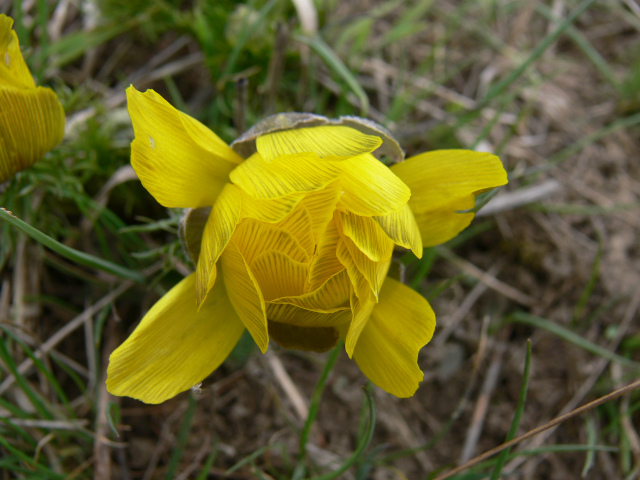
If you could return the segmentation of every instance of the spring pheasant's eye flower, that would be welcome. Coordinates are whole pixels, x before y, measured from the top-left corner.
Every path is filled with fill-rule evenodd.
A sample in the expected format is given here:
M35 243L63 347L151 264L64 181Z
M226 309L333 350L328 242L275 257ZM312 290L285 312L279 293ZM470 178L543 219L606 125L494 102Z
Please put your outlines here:
M65 118L63 109L55 93L49 88L36 86L21 53L17 35L12 29L13 20L5 15L0 13L0 182L4 181L17 172L30 167L63 139Z
M422 255L423 248L447 241L469 225L474 213L457 213L474 207L475 194L508 182L500 160L491 154L462 150L433 151L407 159L398 144L381 125L351 116L335 120L308 114L282 114L267 118L229 146L199 122L178 111L153 91L141 93L130 87L127 101L136 136L132 144L132 164L144 186L163 206L187 208L180 229L181 240L197 268L155 304L129 338L111 355L106 386L112 394L130 396L149 403L159 403L199 383L224 361L246 328L263 353L271 340L287 348L316 351L327 351L343 337L346 350L367 377L386 391L400 397L412 396L424 376L417 363L418 351L432 338L436 317L425 298L387 275L395 244ZM390 169L373 156L379 152L398 161Z

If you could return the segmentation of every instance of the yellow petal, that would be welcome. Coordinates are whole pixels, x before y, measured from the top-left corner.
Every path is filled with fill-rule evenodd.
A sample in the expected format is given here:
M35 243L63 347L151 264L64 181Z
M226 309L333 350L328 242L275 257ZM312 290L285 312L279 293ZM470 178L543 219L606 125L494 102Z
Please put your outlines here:
M251 196L242 191L242 216L246 218L253 218L264 222L273 223L279 222L292 212L295 207L300 203L304 195L303 193L298 193L278 198L270 199L259 199Z
M224 280L230 302L241 320L262 352L265 353L268 347L269 340L265 304L260 288L247 263L233 241L231 240L221 256L221 263Z
M311 216L305 205L301 203L294 209L292 213L276 224L276 226L290 232L298 241L310 256L314 253L315 247L315 240L313 234L313 228Z
M332 126L328 125L306 128L290 129L262 135L257 138L256 145L258 152L266 162L271 162L280 155L295 154L309 152L313 152L321 158L329 156L346 157L374 151L382 144L382 140L377 136L367 135L349 127L343 126Z
M348 330L345 341L345 349L350 358L352 357L354 349L362 332L369 320L372 312L376 304L376 302L369 300L359 300L354 293L352 294L350 300L352 313L353 317Z
M399 245L412 250L417 257L421 259L423 252L423 246L419 228L412 211L407 203L398 211L385 216L372 217L378 224L390 239Z
M160 403L193 386L204 379L222 363L231 351L244 331L244 327L227 298L223 282L218 282L201 309L197 312L194 296L195 274L191 274L173 288L152 307L129 338L111 354L108 370L107 389L111 394L132 397L147 403Z
M13 19L3 14L0 14L0 86L9 86L26 89L32 89L36 87L35 83L31 75L20 50L18 37L15 31L12 31Z
M257 281L265 301L269 301L283 297L302 295L309 269L307 264L295 261L283 253L271 250L264 252L256 257L251 264L251 270Z
M381 256L381 261L373 261L362 252L349 237L343 235L335 253L340 261L346 268L357 296L362 302L369 298L368 290L377 299L383 282L390 265L390 262L393 250L393 242L386 238L385 245L386 249Z
M351 288L349 277L345 268L328 278L325 283L318 288L305 294L294 296L283 297L273 301L273 303L289 303L306 309L318 311L344 307L349 300Z
M339 216L341 223L343 234L350 238L359 250L367 256L371 260L375 262L380 261L387 261L393 249L393 243L374 219L353 214L349 212L339 212Z
M268 164L257 152L234 169L230 175L231 181L242 188L246 193L256 198L267 199L277 198L301 192L307 192L321 189L338 178L342 170L341 162L325 160L321 161L315 153L303 153L281 157Z
M335 328L329 327L303 327L271 321L269 323L269 334L274 341L284 348L306 351L324 352L330 349L336 345L339 339L339 332Z
M340 200L345 209L361 216L380 216L387 215L400 209L410 198L411 192L408 186L387 167L370 154L363 154L348 160L342 163L344 170L341 180L344 193Z
M265 223L252 219L243 219L237 227L233 239L249 265L260 254L265 251L274 250L281 252L298 262L305 263L309 260L308 254L297 239L289 232L273 225Z
M412 192L410 204L414 212L430 209L434 209L449 203L454 199L465 197L480 191L506 184L507 180L506 173L499 158L492 154L467 150L437 150L417 155L392 166L391 170L407 184Z
M471 209L475 204L475 196L468 196L468 197L457 200L433 210L424 211L415 214L416 222L418 223L423 241L424 247L428 247L441 244L449 240L454 237L468 226L474 218L474 213L458 213L458 212Z
M319 115L308 113L289 112L273 114L267 117L255 124L239 137L232 142L231 147L245 159L257 152L256 145L257 138L266 134L282 130L288 130L296 128L325 125L331 122L328 118Z
M387 279L381 292L379 302L375 307L355 346L353 357L364 374L374 383L384 390L398 397L409 397L413 395L424 375L417 364L418 352L432 337L435 327L435 316L426 299L410 288L393 279Z
M213 158L222 160L226 162L230 162L236 165L243 162L244 159L237 154L229 145L220 138L212 131L200 122L192 117L182 112L178 112L183 127L190 138L201 148L211 155ZM173 109L173 107L165 100L160 95L156 94L159 100L167 107Z
M371 299L375 300L377 297L379 287L377 284L373 285L369 282L368 278L360 271L352 257L350 252L345 243L345 241L351 241L345 237L341 237L337 244L336 255L342 266L344 266L348 274L352 286L357 297L363 299L363 301ZM361 255L366 258L362 253Z
M322 311L305 309L291 304L284 304L269 302L266 305L269 322L277 322L300 326L323 327L329 327L343 325L349 322L352 317L351 309L348 307L328 309Z
M65 118L63 109L56 95L51 89L42 87L27 89L0 86L0 182L5 181L16 172L26 169L42 158L46 152L50 150L62 140L64 134Z
M167 207L195 208L213 205L217 196L228 181L228 175L242 159L227 145L212 132L198 121L174 108L152 89L142 93L131 87L127 89L128 107L136 137L132 143L132 165L145 188L151 193L158 202Z
M155 136L148 136L145 141L138 132L131 145L131 163L144 188L162 205L171 208L198 208L212 205L220 192L229 179L225 176L232 167L225 173L219 171L213 172L205 165L194 162L193 168L187 165L180 159L179 150L187 150L186 141L180 142L174 138L166 137L169 141L158 145L156 141L159 129L155 129ZM203 158L199 153L198 156L189 158ZM181 143L183 148L174 146ZM193 150L200 150L191 145Z
M363 133L380 137L382 144L375 152L376 157L386 156L391 158L395 162L399 162L404 160L405 154L399 143L387 129L381 125L369 119L348 115L350 116L342 116L337 120L333 120L331 124L336 124L349 126Z
M334 181L321 190L311 192L305 195L302 201L311 215L313 237L316 243L318 243L326 228L329 222L333 217L333 213L335 209L341 193L341 185L339 181Z
M201 242L201 249L196 271L196 296L198 305L202 304L207 294L214 285L216 278L216 270L215 265L231 238L240 219L241 205L240 189L231 184L226 184L214 204L205 225Z
M331 220L328 224L324 233L318 242L317 250L310 263L310 269L308 281L307 292L315 290L325 283L330 277L344 268L344 266L339 260L336 255L336 251L340 236L335 221Z
M492 154L465 150L439 150L418 155L391 167L393 171L411 188L412 195L409 204L418 224L425 247L447 241L468 225L474 217L472 213L455 213L459 210L473 208L476 194L488 189L507 184L507 176L499 158Z

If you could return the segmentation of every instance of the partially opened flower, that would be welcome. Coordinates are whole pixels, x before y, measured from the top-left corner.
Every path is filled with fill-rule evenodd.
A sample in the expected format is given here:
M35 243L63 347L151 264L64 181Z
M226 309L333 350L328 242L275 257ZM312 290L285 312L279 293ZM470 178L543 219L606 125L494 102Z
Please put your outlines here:
M0 13L0 182L5 181L14 174L31 166L62 140L64 132L65 118L63 109L55 93L49 88L36 86L21 53L16 33L12 30L13 20L5 15Z
M403 151L382 126L353 116L334 120L310 114L282 114L267 118L229 146L199 122L178 111L153 91L142 93L128 89L128 103L136 137L132 144L132 164L144 186L163 206L187 208L181 227L181 238L197 268L154 305L130 337L110 357L107 386L112 394L130 396L149 403L159 403L200 382L224 361L246 328L263 353L271 340L287 348L316 351L328 350L343 337L346 350L367 377L386 391L400 397L412 396L424 376L416 361L420 350L432 337L436 317L425 298L387 275L395 244L421 255L424 247L439 244L455 236L471 222L474 213L457 213L473 207L476 193L508 182L500 160L493 155L463 150L434 151L403 160ZM398 161L390 169L373 156L379 152Z

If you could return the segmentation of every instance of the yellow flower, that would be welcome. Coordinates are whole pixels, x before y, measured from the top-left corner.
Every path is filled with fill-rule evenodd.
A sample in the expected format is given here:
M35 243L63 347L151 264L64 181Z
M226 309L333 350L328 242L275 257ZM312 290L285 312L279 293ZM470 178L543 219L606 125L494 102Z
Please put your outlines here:
M432 338L436 318L427 301L412 289L386 276L395 244L410 249L420 258L424 247L448 241L471 222L473 213L456 213L473 207L476 193L508 182L500 160L491 154L460 150L437 151L421 154L388 168L371 154L376 150L401 160L404 153L384 128L365 120L347 116L335 121L309 114L280 114L261 122L229 146L199 122L178 111L153 91L141 92L128 88L128 103L136 137L132 144L132 164L144 186L163 206L188 208L181 226L181 238L197 268L155 304L129 338L111 355L106 388L113 394L130 396L149 403L159 403L199 383L223 362L246 328L263 353L271 340L287 348L325 351L344 338L346 351L370 380L399 398L413 395L424 375L416 363L419 350Z
M17 172L30 167L63 139L65 118L63 109L55 93L49 88L36 86L20 51L18 37L12 29L13 20L5 15L0 13L0 182L5 181Z

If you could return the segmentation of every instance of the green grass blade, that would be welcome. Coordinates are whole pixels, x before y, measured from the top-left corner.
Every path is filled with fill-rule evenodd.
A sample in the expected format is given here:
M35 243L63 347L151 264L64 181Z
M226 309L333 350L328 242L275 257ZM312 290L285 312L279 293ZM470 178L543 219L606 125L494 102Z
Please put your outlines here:
M603 246L603 240L599 234L598 237L598 249L595 256L591 272L590 277L575 307L573 315L573 321L576 322L583 316L586 305L594 290L599 278L601 259L604 251Z
M356 480L366 480L371 477L371 472L376 464L376 457L383 451L389 448L389 444L384 443L374 447L358 466L356 477Z
M252 468L252 473L256 476L258 480L270 480L273 478L271 477L267 478L260 470L257 465L253 462L250 463L250 464Z
M170 480L174 478L177 467L188 439L189 434L192 426L194 413L195 413L196 401L192 394L189 398L188 406L184 416L184 420L179 432L177 444L174 448L165 475L165 479Z
M27 431L11 422L11 420L7 418L0 416L0 422L6 425L10 429L14 431L26 442L33 448L37 448L37 442Z
M494 228L495 222L491 219L487 219L489 220L477 221L458 234L458 235L444 244L447 247L451 249L458 247L476 236L481 234ZM482 204L483 200L477 199L478 203ZM493 191L493 190L485 193L490 195ZM437 246L436 250L443 247ZM495 190L500 190L500 188L494 189ZM486 194L482 194L478 196L485 195Z
M588 417L585 422L585 428L587 435L587 446L590 447L586 454L585 463L582 470L581 475L582 478L585 478L590 470L593 466L595 462L595 450L594 450L597 434L596 436L596 431L595 422L593 417Z
M0 359L4 363L8 370L15 378L17 383L24 392L38 413L40 417L47 419L53 419L53 417L37 393L33 391L26 379L18 371L14 361L9 352L5 343L5 339L0 338Z
M369 415L369 421L364 435L362 440L353 454L339 468L334 471L324 475L314 477L310 480L330 480L338 477L352 466L361 456L371 441L374 432L376 416L375 405L372 394L369 388L364 388L368 405Z
M209 477L209 473L214 464L217 457L218 451L217 444L214 444L212 449L205 461L204 465L199 474L196 480L205 480Z
M13 11L12 15L14 20L13 28L18 36L20 45L24 49L30 45L30 40L28 35L23 21L22 0L13 0Z
M20 468L18 464L11 465L12 468L23 473L33 473L37 471L45 475L39 478L45 478L49 480L63 479L65 476L57 473L39 463L33 464L33 459L23 452L9 444L1 435L0 438L0 445L14 457L24 463L29 468ZM39 477L24 477L27 478L37 478Z
M163 219L156 221L150 221L147 223L137 225L125 226L118 229L118 233L136 233L145 232L166 231L172 233L177 233L178 218L169 218L167 219Z
M51 44L45 53L46 57L54 56L53 67L61 67L84 55L89 50L99 46L130 29L143 22L143 19L135 18L125 22L117 22L99 26L90 31L82 31L65 36L55 43Z
M71 248L57 241L23 221L15 216L4 208L0 208L0 219L8 222L24 232L32 238L55 252L72 261L89 267L104 271L108 273L140 283L145 282L145 277L139 273L103 259L94 256Z
M513 459L517 455L523 455L534 456L547 453L579 452L583 451L587 452L591 451L595 452L599 451L612 452L617 452L620 450L616 447L601 445L560 444L556 445L552 445L535 449L526 450L510 455Z
M319 37L308 37L296 34L295 39L311 47L316 54L325 62L327 66L343 79L356 96L360 102L360 115L366 117L368 113L370 103L367 95L364 90L360 85L355 77L348 68L331 48Z
M38 10L37 20L40 32L39 44L40 50L39 54L37 56L37 65L34 74L38 83L39 84L43 83L44 77L44 69L47 56L42 54L47 50L49 43L49 38L47 29L48 11L48 7L47 0L38 0L37 5L37 12Z
M270 11L273 9L278 2L278 0L271 0L260 9L259 14L255 21L249 25L248 22L249 17L247 16L242 26L241 33L238 39L229 55L227 63L218 83L218 87L222 88L225 82L229 81L241 52L254 33L265 20Z
M593 64L598 70L605 80L607 80L620 94L621 90L620 84L613 74L613 71L607 62L591 44L586 37L573 26L569 26L566 30L567 36L573 41L576 46L582 50L585 55ZM559 19L555 17L551 9L545 5L538 3L536 6L536 11L540 12L547 20L558 21Z
M423 251L423 255L421 259L417 261L418 265L418 270L409 284L410 287L415 290L418 290L421 284L424 279L428 275L431 270L435 260L437 257L437 251L433 248L428 248Z
M559 36L565 32L577 18L593 4L596 0L583 0L574 11L537 45L536 49L531 54L524 62L501 81L494 85L488 92L481 105L484 106L491 100L496 97L501 93L510 85L517 80L526 69L545 52L548 47L559 38Z
M451 286L465 278L468 275L465 273L460 273L446 280L441 282L433 288L428 290L424 292L424 295L427 300L431 302L436 298L443 292L450 288Z
M4 331L6 335L18 344L22 350L33 362L36 367L45 377L57 395L62 404L68 407L68 412L66 413L72 414L72 410L69 406L69 401L64 391L51 371L46 367L42 361L38 359L30 348L8 328L6 326L0 325L0 330Z
M500 98L500 105L499 105L490 121L486 122L480 133L476 138L469 148L475 150L482 141L487 138L494 128L509 105L513 104L514 100L521 92L511 92ZM477 205L473 210L477 212L482 205ZM497 192L501 189L497 188L490 191L491 192Z
M640 112L636 114L616 120L594 132L579 139L549 158L545 164L525 172L528 174L547 171L571 157L593 143L618 130L633 127L640 124Z
M561 444L551 445L538 448L510 453L507 457L507 461L523 456L530 456L530 457L548 454L549 453L565 453L588 452L620 452L619 448L611 446L603 445ZM475 472L481 472L487 469L494 467L496 463L496 459L492 459L478 464L473 467ZM453 479L471 478L466 475L473 475L473 478L487 478L488 474L484 473L469 473L458 476L450 477Z
M107 207L96 203L92 198L78 194L72 194L73 199L86 217L93 220L93 222L99 222L107 228L112 233L118 236L118 238L128 250L133 250L137 251L146 248L144 241L137 235L127 232L127 226L123 220Z
M317 417L319 408L320 400L330 373L343 347L343 343L341 340L334 348L329 355L319 379L312 394L308 416L303 427L300 437L300 442L299 446L300 450L298 464L294 472L293 480L301 479L305 473L306 447L311 429L314 422Z
M49 353L51 359L56 365L59 368L69 376L71 380L81 392L86 391L86 385L81 379L79 375L70 367L64 363L61 359L59 355L55 350ZM67 409L67 413L72 417L76 417L67 401L63 403ZM65 391L62 391L63 396ZM35 362L35 357L33 359ZM58 382L56 380L56 385ZM60 392L58 395L60 396Z
M110 401L106 406L105 411L105 415L110 428L113 434L117 437L119 437L117 426L120 422L121 418L120 409L117 403Z
M275 447L278 444L270 444L260 448L241 460L225 471L225 475L229 476L234 472L238 470L243 466L247 464L251 464L255 458L259 457L259 456Z
M508 317L509 321L521 323L546 330L571 343L593 354L614 362L626 367L632 368L636 370L640 370L640 363L618 355L596 344L585 339L581 336L555 323L540 317L521 312L516 312Z
M9 412L17 418L29 418L30 414L6 399L0 396L0 406Z
M519 426L523 414L526 401L530 375L531 353L531 341L528 339L524 371L519 398L515 414L508 433L505 439L505 443L515 438ZM498 480L501 475L502 469L507 459L510 449L505 449L500 453L495 467L489 480Z
M408 8L402 16L390 30L386 32L377 45L378 49L386 46L400 41L408 36L415 34L424 30L424 21L423 17L434 4L434 0L422 0L414 3L413 7Z

